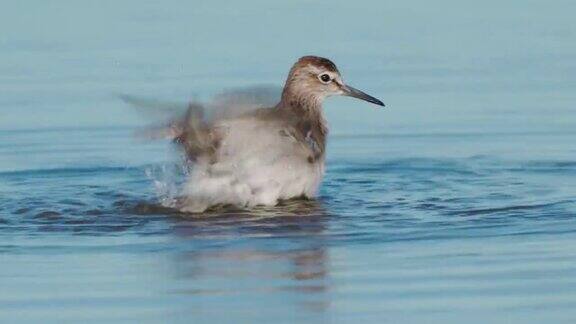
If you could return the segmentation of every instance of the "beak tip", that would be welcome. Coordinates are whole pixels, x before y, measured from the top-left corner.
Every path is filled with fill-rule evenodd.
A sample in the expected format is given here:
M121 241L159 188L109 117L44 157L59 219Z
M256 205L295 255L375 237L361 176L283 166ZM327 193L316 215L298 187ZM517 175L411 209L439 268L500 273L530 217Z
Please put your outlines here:
M369 101L372 103L379 106L385 107L385 105L381 100L374 98L372 99L374 100Z
M357 98L380 106L385 107L385 105L382 101L363 92L350 86L345 85L343 86L344 94L344 95Z

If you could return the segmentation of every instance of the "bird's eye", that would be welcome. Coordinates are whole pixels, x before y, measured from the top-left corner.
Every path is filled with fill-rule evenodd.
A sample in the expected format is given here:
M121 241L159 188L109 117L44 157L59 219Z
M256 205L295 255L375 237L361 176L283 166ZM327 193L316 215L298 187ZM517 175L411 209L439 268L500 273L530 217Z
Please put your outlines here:
M332 80L330 76L329 75L325 73L326 74L321 74L319 77L320 80L324 83L328 83Z

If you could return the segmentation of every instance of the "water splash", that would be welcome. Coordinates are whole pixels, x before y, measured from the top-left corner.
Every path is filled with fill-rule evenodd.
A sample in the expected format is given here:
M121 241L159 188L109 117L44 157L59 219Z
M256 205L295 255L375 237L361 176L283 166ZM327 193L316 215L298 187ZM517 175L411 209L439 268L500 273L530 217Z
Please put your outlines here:
M152 182L156 195L158 198L161 205L170 208L176 208L177 206L178 198L182 191L182 187L189 173L189 166L184 162L174 162L170 163L166 163L150 166L145 169L145 174Z

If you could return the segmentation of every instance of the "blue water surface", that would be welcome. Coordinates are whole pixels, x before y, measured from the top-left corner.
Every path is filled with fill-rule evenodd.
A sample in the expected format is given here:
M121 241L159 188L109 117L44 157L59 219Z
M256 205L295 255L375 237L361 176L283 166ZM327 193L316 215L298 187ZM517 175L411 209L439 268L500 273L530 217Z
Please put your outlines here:
M105 322L166 323L573 323L576 319L576 27L574 1L508 1L284 1L63 1L6 1L0 15L0 113L0 323L100 323ZM289 201L277 207L251 210L217 210L201 215L186 215L162 206L162 200L173 195L182 176L177 153L165 142L144 143L132 135L148 121L118 100L115 94L126 93L179 101L207 97L227 88L257 84L281 84L294 60L309 53L333 58L347 82L385 101L385 110L348 98L330 98L324 106L331 129L326 177L317 201Z

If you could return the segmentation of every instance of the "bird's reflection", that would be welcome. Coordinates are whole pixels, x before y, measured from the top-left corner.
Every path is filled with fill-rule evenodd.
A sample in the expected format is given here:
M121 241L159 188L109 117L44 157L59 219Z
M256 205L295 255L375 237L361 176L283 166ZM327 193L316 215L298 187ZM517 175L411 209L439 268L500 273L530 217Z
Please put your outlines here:
M174 275L183 285L176 293L194 296L231 295L256 299L255 302L266 304L284 298L288 295L295 312L302 309L315 312L324 310L328 305L326 294L328 287L329 258L324 233L329 215L318 201L292 200L272 208L263 208L247 211L217 211L193 217L184 217L174 220L174 233L178 240L182 240L186 248L174 258ZM190 311L194 312L195 307L210 308L215 306L195 302Z

